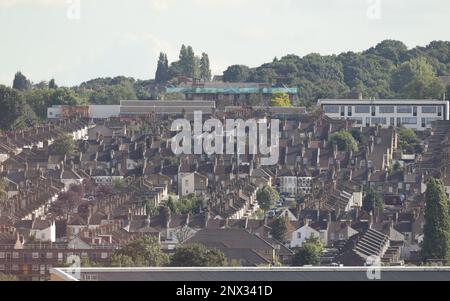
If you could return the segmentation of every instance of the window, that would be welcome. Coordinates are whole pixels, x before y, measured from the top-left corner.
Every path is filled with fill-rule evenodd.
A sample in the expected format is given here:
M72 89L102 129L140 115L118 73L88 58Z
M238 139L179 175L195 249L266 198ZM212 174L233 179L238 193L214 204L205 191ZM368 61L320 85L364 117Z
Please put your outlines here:
M348 116L351 117L352 116L352 112L353 110L352 106L348 106Z
M351 120L355 120L356 122L356 124L361 125L363 123L363 119L362 118L354 117L352 118L351 119Z
M391 126L395 126L395 119L396 118L392 117L390 119L390 124Z
M415 105L413 108L413 116L416 117L417 117L417 108Z
M53 253L51 252L47 252L46 257L48 259L52 259L53 257Z
M39 257L39 253L37 252L33 252L32 255L33 260L34 259L38 259Z
M0 264L0 271L4 271L5 269L5 265L4 264Z
M5 252L0 252L0 259L4 259L5 257Z
M372 123L372 124L376 125L379 124L383 124L383 125L387 124L387 119L383 117L373 117L371 121Z
M418 122L416 117L406 117L402 118L402 124L407 125L416 125L417 123Z
M340 110L340 114L343 118L345 115L345 106L341 106Z
M441 117L442 116L443 108L442 107L438 107L438 116Z
M13 252L12 255L13 260L14 259L18 259L19 257L19 253L17 252Z
M422 106L422 113L433 113L433 114L437 113L437 107L435 106Z
M39 269L39 265L35 264L32 265L32 270L34 271L38 271Z
M377 107L373 106L371 108L371 114L372 116L376 116L376 108Z
M425 122L426 125L430 125L434 122L440 119L438 118L423 118Z
M395 106L380 106L379 108L379 112L383 114L394 113L395 113Z
M302 234L300 233L301 232L297 233L297 238L300 239L302 238Z
M412 113L412 107L410 106L398 106L397 109L397 113Z
M108 253L104 252L102 252L101 255L101 259L107 259L108 257Z
M19 265L17 264L13 264L12 267L12 271L19 271Z
M355 106L355 113L370 113L370 106L366 105L357 105L359 106Z
M327 113L339 113L339 106L325 105L324 108L324 112Z

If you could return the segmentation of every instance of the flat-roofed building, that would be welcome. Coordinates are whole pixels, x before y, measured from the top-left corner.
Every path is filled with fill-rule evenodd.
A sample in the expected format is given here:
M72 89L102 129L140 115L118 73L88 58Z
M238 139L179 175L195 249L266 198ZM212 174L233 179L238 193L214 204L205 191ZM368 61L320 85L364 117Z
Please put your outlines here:
M355 120L357 124L366 127L379 125L383 127L405 127L420 131L431 128L434 121L443 120L449 120L449 101L437 100L409 100L405 99L401 100L366 100L344 99L319 99L318 105L327 116L337 119L348 119Z
M195 82L178 85L174 87L166 87L166 93L179 93L184 95L185 99L190 100L200 100L217 101L219 106L232 105L239 105L249 100L253 97L258 97L264 102L268 103L272 98L274 94L283 93L288 94L291 101L295 103L297 99L298 88L290 88L282 86L277 86L270 83L231 82Z
M187 101L183 100L177 101L154 101L132 100L122 100L120 108L120 117L130 117L135 116L152 114L163 115L177 115L185 113L185 114L190 115L196 111L200 111L204 114L212 114L216 107L215 102L211 101Z

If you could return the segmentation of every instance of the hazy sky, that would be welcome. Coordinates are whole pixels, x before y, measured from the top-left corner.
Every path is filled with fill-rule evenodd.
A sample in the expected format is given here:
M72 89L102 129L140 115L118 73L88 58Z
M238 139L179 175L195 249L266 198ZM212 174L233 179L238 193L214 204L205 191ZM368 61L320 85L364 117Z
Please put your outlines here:
M198 55L203 51L209 54L214 74L221 74L229 64L245 64L253 67L290 53L302 56L312 52L327 54L364 50L386 38L402 40L409 47L428 44L431 40L450 40L450 1L444 0L248 0L0 0L0 83L10 85L16 71L20 70L34 82L55 78L59 85L73 85L97 77L122 75L145 79L153 78L159 51L168 52L169 61L176 60L182 43L192 45Z

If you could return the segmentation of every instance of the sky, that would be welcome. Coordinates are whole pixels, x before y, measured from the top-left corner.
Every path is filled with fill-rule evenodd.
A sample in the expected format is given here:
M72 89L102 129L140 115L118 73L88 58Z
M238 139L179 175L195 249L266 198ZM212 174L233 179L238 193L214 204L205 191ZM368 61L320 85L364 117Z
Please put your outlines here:
M255 67L288 54L303 56L310 53L335 54L347 51L360 51L370 48L385 39L401 40L409 47L424 46L433 40L450 40L450 1L444 0L236 0L0 0L0 84L11 85L15 72L20 70L35 83L55 78L58 85L72 86L93 78L122 75L143 79L154 78L159 51L167 52L169 61L176 61L182 44L192 45L196 54L208 53L213 74L221 74L229 65L242 64Z

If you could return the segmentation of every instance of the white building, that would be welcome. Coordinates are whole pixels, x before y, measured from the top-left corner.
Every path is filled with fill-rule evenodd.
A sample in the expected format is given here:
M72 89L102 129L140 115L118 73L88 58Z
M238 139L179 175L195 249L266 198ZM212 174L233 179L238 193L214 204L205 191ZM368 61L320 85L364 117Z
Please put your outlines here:
M113 117L119 117L121 105L89 105L89 117L95 119L107 119ZM63 105L54 105L51 107L47 108L47 119L57 119L61 118L64 107Z
M292 232L291 236L290 245L291 248L300 248L306 240L310 239L313 236L320 239L318 240L324 244L328 243L327 242L327 230L319 230L319 231L310 226L308 222L305 225Z
M378 125L385 127L391 127L389 126L411 128L418 131L430 128L433 121L440 120L449 120L449 101L433 100L380 100L320 99L317 103L327 116L338 119L349 119L356 120L358 124L366 127Z

